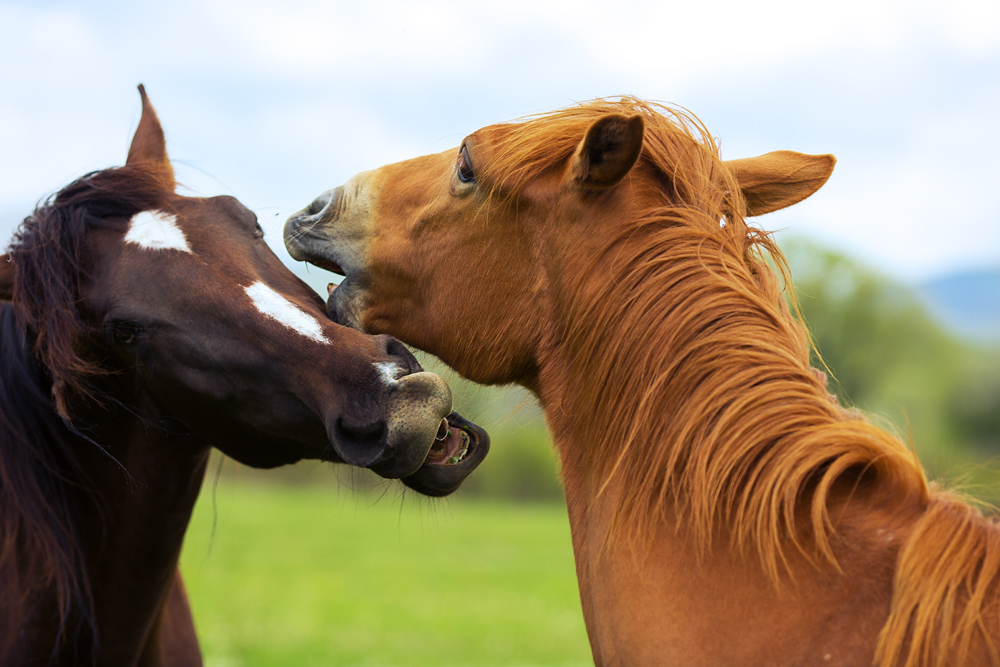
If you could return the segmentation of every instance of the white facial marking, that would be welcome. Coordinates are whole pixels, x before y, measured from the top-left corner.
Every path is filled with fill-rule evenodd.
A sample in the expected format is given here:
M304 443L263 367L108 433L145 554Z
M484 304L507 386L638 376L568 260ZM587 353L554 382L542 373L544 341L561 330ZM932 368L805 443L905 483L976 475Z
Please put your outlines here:
M405 369L393 362L377 362L373 364L381 375L385 385L392 386L398 383L397 378L405 373Z
M155 250L161 250L172 249L192 253L182 229L176 224L176 216L157 210L139 212L132 217L129 229L124 239L127 243L132 243L146 249Z
M318 321L300 309L284 297L262 282L256 282L244 289L257 309L264 315L277 321L300 334L320 343L329 344Z

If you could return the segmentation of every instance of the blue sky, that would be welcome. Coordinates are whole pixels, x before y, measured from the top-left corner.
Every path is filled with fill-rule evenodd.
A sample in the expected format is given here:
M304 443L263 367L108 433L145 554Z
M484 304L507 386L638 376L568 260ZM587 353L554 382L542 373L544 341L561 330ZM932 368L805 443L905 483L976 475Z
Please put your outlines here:
M895 277L913 283L956 270L1000 265L1000 43L1000 4L996 0L888 1L840 0L823 6L792 0L745 2L615 2L512 0L504 3L209 0L159 2L60 2L0 0L0 238L5 246L12 230L38 200L87 171L121 163L140 114L136 85L143 81L160 115L180 180L197 195L233 194L257 212L272 244L279 245L282 221L318 194L364 169L453 146L477 127L599 96L627 93L681 105L698 114L721 143L725 159L783 149L835 154L840 162L828 186L799 206L759 219L761 227L811 236L849 253ZM314 268L315 285L328 278Z

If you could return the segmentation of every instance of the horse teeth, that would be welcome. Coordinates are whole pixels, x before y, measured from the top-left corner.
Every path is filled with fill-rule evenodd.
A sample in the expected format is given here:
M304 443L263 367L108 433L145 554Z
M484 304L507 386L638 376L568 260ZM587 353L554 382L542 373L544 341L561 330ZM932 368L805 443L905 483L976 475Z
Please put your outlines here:
M468 453L468 448L467 444L466 444L448 461L453 464L461 462L465 458Z

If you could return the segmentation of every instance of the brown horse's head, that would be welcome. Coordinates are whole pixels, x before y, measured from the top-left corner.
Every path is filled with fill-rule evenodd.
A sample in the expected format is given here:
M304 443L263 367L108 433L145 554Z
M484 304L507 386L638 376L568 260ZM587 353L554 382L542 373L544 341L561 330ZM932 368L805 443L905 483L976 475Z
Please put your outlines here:
M830 156L810 156L784 151L748 159L720 162L708 136L701 142L691 135L685 115L630 99L602 100L517 123L485 127L467 137L459 148L358 174L345 184L323 194L286 222L285 243L292 256L347 276L328 301L328 311L336 320L369 332L392 333L408 343L436 354L468 378L485 383L517 382L535 388L544 357L564 340L569 302L601 297L621 247L636 230L634 222L654 212L693 206L708 212L717 230L726 214L742 223L743 214L760 215L796 203L816 191L830 175L835 160Z
M77 399L114 400L140 410L178 419L195 435L250 466L271 467L307 458L320 458L369 468L387 478L401 478L419 491L435 495L449 493L479 463L489 446L484 432L452 413L451 391L439 376L423 371L406 347L390 336L368 336L327 320L322 299L284 267L265 243L255 215L232 197L199 198L178 196L160 125L142 87L143 114L124 167L95 172L72 184L25 221L8 256L0 256L0 295L12 293L19 316L36 338L36 353L52 378L56 404L64 420L72 420ZM105 387L133 386L119 381L123 374L134 377L134 395L120 397Z

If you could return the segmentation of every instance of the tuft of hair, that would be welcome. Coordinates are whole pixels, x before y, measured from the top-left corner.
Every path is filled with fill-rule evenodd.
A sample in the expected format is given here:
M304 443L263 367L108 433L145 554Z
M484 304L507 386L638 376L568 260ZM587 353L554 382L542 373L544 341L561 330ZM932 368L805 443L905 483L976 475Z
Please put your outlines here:
M880 634L875 663L880 667L905 667L986 664L1000 665L1000 648L996 643L1000 630L1000 529L995 520L986 521L981 513L952 493L937 491L900 555L894 581L894 593L889 619Z

